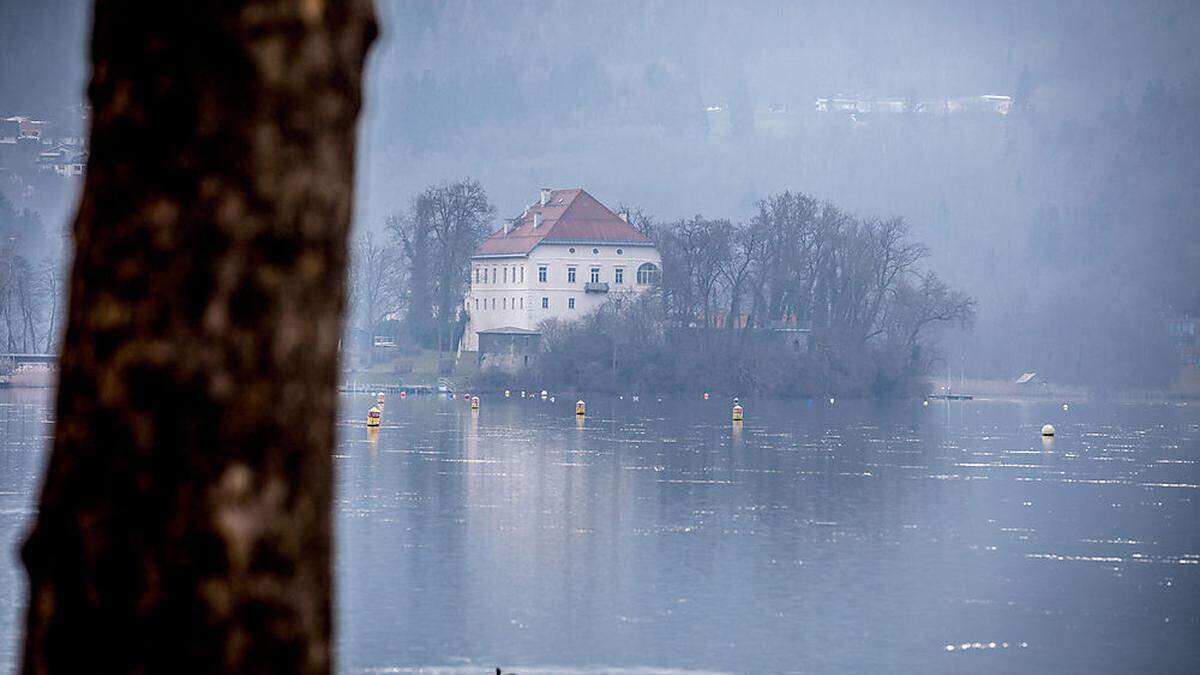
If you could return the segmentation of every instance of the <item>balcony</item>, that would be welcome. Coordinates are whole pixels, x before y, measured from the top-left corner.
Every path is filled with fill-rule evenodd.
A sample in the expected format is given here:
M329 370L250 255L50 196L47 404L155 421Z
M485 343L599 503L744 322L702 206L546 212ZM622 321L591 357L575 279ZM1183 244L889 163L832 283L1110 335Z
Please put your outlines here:
M607 293L609 290L609 284L606 282L589 282L584 284L584 289L586 293Z

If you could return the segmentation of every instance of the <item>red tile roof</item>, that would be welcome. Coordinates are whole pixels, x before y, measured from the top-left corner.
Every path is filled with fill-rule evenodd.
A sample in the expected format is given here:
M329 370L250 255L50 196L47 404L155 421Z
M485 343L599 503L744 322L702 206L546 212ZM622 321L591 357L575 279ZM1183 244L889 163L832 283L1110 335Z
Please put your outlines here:
M507 235L502 228L495 232L476 249L472 257L515 255L526 255L540 243L599 243L633 245L652 245L651 241L581 188L552 191L546 205L542 207L539 199L511 224ZM535 214L541 214L540 226L534 228Z

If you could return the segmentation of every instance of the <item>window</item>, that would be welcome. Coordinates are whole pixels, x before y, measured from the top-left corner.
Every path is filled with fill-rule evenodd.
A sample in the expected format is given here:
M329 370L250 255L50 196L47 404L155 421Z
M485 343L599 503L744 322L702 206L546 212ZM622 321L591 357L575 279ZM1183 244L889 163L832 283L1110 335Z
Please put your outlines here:
M573 310L574 308L575 310L575 298L569 298L568 301L568 308Z
M569 253L575 253L576 251L574 247L570 247L572 248L569 248Z
M480 268L477 267L473 268L473 279L474 283L478 284L479 282L479 269Z
M507 309L508 307L508 301L507 297L502 299L502 309Z
M621 248L617 248L616 250L616 254L618 255L622 255L623 254L623 250Z
M591 283L600 283L600 267L592 267L590 270L590 279Z
M521 297L520 300L520 309L523 309L523 297Z
M568 267L567 273L568 279L568 283L572 283L572 284L576 282L576 267Z
M508 282L508 267L503 268L503 282L507 284Z
M496 283L497 277L497 271L495 267L493 267L491 271L491 281L493 284Z
M521 265L520 270L520 282L524 283L524 273L525 267Z
M496 308L495 298L492 298L491 301L491 309L493 310L497 309Z
M538 266L538 281L542 283L546 283L548 279L548 268L545 266Z
M652 263L644 263L637 269L637 284L641 285L654 284L658 282L659 274L659 269Z
M621 267L616 267L614 270L614 283L620 285L618 284L623 284L623 275L624 269Z
M598 248L593 248L592 251L593 254L597 254L599 253Z
M544 309L548 309L549 305L549 298L547 297L542 297L542 308Z
M479 310L479 300L477 297L474 302L475 308L475 310Z

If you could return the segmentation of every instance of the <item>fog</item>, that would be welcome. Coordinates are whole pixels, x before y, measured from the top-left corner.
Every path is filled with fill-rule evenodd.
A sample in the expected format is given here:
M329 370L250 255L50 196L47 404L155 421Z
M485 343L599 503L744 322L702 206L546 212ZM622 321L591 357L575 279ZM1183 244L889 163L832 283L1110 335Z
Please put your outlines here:
M1007 380L1031 370L1050 380L1104 389L1168 387L1178 376L1180 357L1165 328L1167 317L1200 312L1200 7L1191 2L699 2L378 2L383 35L371 59L359 160L357 228L378 231L428 186L470 178L482 184L500 217L519 214L541 187L583 187L607 205L631 204L663 223L696 216L747 223L763 200L784 191L802 192L864 218L901 216L931 253L924 266L977 301L975 326L943 333L938 373ZM86 3L4 3L0 34L8 44L0 70L0 113L46 115L83 101L86 73ZM42 209L47 228L60 225L70 212L61 196Z

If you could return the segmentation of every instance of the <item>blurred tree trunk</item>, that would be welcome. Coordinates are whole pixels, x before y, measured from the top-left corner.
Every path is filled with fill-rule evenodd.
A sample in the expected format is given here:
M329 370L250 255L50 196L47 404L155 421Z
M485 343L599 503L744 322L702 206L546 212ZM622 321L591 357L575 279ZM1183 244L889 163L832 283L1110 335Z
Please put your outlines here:
M370 0L249 0L214 3L149 3L97 0L94 10L91 157L73 234L76 245L57 404L57 426L35 527L22 551L31 582L23 661L25 673L139 672L158 673L329 672L331 664L331 457L336 407L335 388L353 184L355 134L365 53L376 32Z

